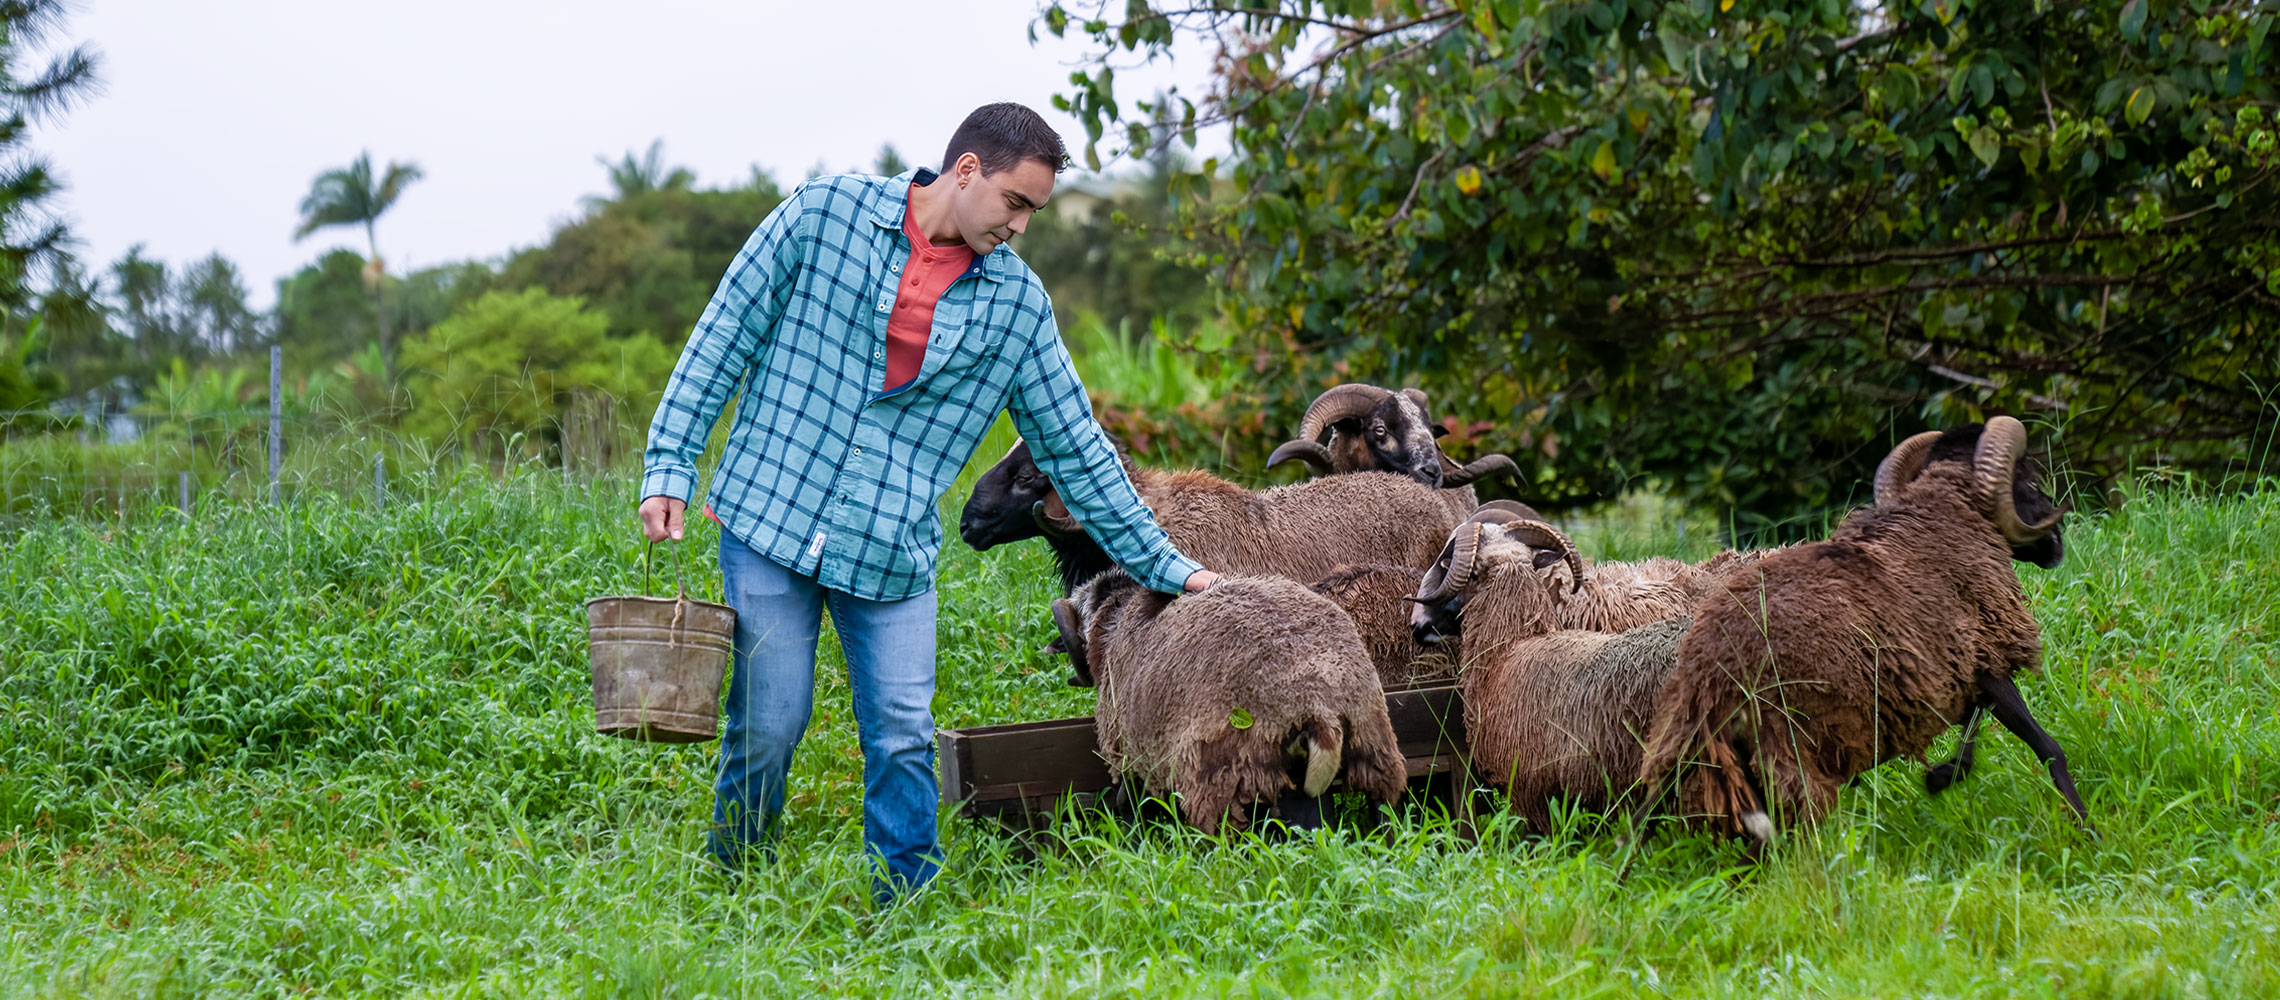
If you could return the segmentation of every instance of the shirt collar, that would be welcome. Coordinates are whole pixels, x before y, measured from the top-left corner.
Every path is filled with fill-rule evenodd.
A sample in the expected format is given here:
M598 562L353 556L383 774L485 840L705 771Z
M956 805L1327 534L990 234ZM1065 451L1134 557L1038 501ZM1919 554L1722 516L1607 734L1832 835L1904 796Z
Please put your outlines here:
M919 167L891 178L886 190L874 206L872 220L877 226L898 232L902 231L908 200L908 192L911 185L928 186L940 176L931 168ZM1003 282L1006 277L1006 259L1011 253L1005 244L1001 244L989 253L978 258L961 277L978 276L994 282Z

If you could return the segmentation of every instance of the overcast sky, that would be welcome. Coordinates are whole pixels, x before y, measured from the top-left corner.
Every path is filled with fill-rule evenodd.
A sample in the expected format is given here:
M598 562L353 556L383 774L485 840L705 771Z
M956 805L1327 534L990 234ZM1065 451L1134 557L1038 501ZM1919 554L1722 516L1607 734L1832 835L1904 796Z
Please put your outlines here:
M662 137L667 162L692 168L703 187L739 182L756 163L788 186L820 161L835 170L871 166L882 143L891 142L912 162L931 164L962 115L984 102L1013 99L1039 109L1080 155L1082 128L1049 105L1082 50L1070 40L1027 41L1034 0L844 0L834 3L545 0L399 0L384 4L307 0L91 0L68 21L65 36L100 50L106 87L99 96L36 131L31 143L68 185L58 203L92 269L102 269L136 243L176 267L218 250L244 270L256 308L274 303L276 282L337 244L364 249L362 231L330 230L293 243L298 206L313 177L369 148L376 162L415 161L426 173L379 223L380 250L394 272L535 245L579 212L580 197L608 189L597 155L613 159ZM1119 90L1128 100L1166 82L1200 95L1203 58L1141 73L1119 71Z

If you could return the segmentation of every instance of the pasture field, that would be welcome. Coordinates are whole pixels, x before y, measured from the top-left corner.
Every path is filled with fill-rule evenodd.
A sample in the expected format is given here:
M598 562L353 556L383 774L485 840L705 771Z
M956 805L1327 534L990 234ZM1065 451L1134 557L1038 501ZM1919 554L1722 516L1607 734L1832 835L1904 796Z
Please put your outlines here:
M2040 719L2066 747L2102 837L2085 837L2022 744L1991 728L1977 773L1940 799L1926 798L1917 765L1894 763L1848 789L1839 815L1747 871L1730 845L1668 834L1631 849L1587 816L1538 838L1491 817L1475 846L1425 811L1405 812L1380 836L1331 831L1282 843L1086 818L1028 837L953 820L944 877L906 907L872 913L859 853L860 764L837 652L826 642L814 727L798 758L786 853L778 867L730 886L697 860L715 748L631 745L592 734L580 601L641 586L630 484L538 474L407 482L394 505L311 496L278 511L214 498L189 516L157 507L120 518L10 520L0 570L0 991L9 996L1158 996L2254 997L2280 995L2280 485L2212 501L2183 488L2151 488L2117 514L2070 518L2064 567L2022 571L2047 641L2046 672L2022 685ZM1082 714L1090 705L1047 654L1048 557L1034 542L978 555L952 540L943 553L939 724L966 725ZM1713 534L1585 526L1577 539L1592 555L1706 554ZM691 550L693 589L718 595L707 524Z

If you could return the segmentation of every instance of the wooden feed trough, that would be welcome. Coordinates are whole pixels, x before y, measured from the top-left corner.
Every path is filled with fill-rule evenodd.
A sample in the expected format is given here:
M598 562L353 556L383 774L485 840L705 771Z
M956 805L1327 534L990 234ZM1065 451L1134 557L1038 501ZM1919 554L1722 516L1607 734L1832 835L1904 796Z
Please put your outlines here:
M1074 797L1080 805L1090 805L1112 780L1099 753L1092 717L1062 719L938 731L938 764L942 799L957 803L961 815L1010 818L1052 814L1064 797ZM1471 797L1463 705L1454 685L1389 692L1386 696L1391 722L1407 764L1413 794L1422 779L1429 797L1438 800L1454 815Z

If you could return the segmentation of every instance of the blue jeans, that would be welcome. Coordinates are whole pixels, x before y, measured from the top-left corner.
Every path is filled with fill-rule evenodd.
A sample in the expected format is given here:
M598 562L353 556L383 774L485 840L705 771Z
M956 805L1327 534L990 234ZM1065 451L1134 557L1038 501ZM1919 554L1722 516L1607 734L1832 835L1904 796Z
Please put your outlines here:
M936 684L936 595L932 592L899 601L877 602L826 589L722 533L720 560L728 603L736 609L735 644L709 853L732 871L741 867L750 851L768 860L782 815L790 760L811 719L820 613L827 605L848 667L854 714L865 759L864 831L866 851L873 862L873 896L883 904L928 882L940 867L935 828L939 793L934 770L934 734L930 705Z

